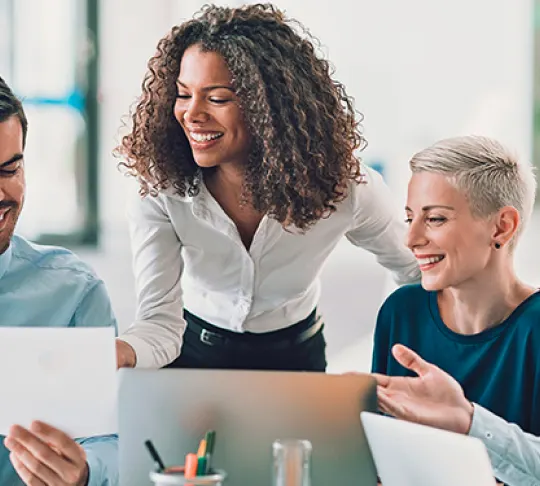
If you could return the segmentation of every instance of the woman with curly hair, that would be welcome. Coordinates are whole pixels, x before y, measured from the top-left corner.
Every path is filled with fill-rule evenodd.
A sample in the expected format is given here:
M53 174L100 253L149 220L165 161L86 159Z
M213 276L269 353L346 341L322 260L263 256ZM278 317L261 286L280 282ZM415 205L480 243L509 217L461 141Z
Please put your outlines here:
M342 84L332 79L328 62L317 56L311 37L272 5L252 5L236 8L210 6L205 7L195 18L173 28L158 44L157 53L150 59L142 87L142 95L132 115L132 132L124 137L118 151L125 160L122 165L140 182L140 195L129 212L138 302L136 321L117 342L118 366L160 367L164 366L325 371L326 364L323 325L315 310L320 291L318 275L325 260L344 234L354 244L374 253L381 264L393 271L399 283L419 280L418 266L404 243L404 226L395 217L388 190L379 175L362 166L353 153L365 144L351 101Z

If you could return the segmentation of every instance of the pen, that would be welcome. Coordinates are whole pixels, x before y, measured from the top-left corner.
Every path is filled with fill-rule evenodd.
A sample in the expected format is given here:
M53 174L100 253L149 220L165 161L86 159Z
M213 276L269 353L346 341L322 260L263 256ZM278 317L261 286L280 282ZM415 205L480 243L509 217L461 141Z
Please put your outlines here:
M154 446L151 440L146 440L144 443L152 458L157 467L158 471L163 471L165 470L165 466L162 460Z
M216 431L212 430L207 433L205 438L206 440L206 469L205 474L209 474L211 470L211 463L215 445L215 439Z
M207 460L206 456L200 456L202 457L198 457L197 472L197 476L203 476L208 473L207 472Z

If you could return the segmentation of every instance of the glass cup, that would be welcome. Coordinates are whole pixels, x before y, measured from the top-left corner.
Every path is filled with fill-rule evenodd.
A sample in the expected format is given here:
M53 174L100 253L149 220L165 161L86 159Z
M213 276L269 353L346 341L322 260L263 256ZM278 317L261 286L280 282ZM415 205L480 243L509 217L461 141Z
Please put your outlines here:
M307 440L291 439L275 440L273 446L273 486L311 486L311 458L312 446L311 442Z
M183 466L178 468L171 468L162 472L150 472L149 476L155 486L175 486L179 485L194 486L223 486L226 476L225 471L217 469L210 474L198 476L191 478L185 478Z

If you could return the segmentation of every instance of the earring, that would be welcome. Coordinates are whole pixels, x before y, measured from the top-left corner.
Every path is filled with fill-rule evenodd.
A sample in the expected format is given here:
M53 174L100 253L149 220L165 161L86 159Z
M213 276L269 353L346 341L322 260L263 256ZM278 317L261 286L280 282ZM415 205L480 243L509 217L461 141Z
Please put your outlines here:
M501 244L499 242L495 242L494 244L494 248L498 250L499 249L501 248Z

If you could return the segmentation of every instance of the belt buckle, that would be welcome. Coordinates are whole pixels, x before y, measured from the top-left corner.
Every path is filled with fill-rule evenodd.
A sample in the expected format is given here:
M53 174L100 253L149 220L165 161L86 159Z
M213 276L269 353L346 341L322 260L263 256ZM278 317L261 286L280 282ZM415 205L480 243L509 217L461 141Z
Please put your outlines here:
M202 329L201 333L200 334L200 341L207 345L212 346L216 345L215 340L211 339L214 338L223 339L217 334L212 332L205 329Z

